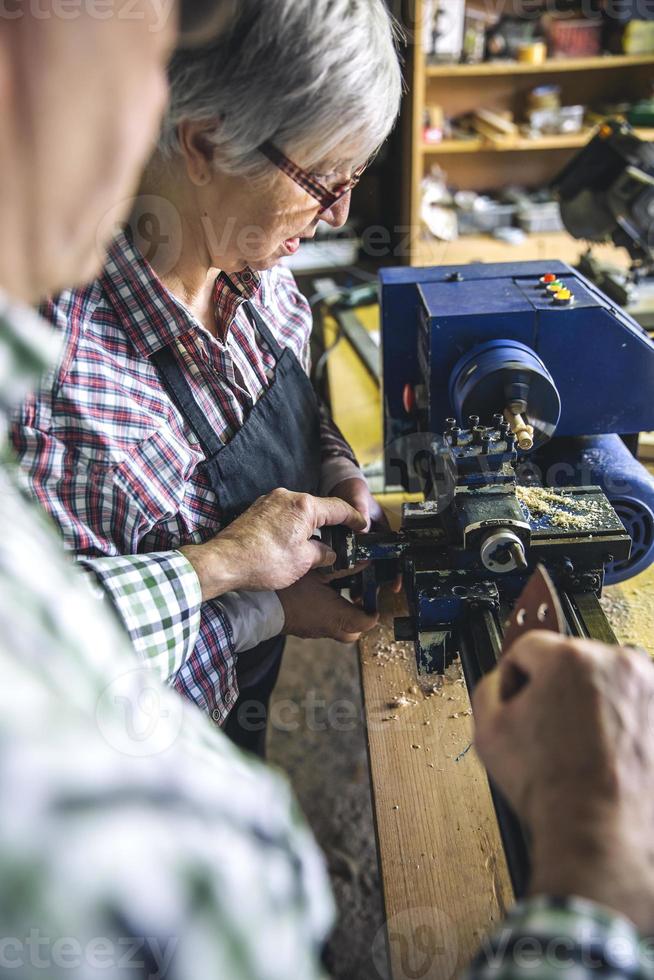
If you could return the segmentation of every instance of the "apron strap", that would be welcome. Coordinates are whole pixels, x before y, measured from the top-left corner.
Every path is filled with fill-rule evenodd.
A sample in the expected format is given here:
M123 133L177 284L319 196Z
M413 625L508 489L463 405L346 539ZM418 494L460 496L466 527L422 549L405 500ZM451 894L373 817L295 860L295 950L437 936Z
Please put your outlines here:
M206 456L209 460L225 447L201 410L196 401L191 388L179 364L171 346L167 346L153 354L150 359L157 370L170 397L195 433ZM249 301L244 303L245 310L253 325L267 345L276 361L280 359L284 351L255 307Z
M223 444L199 407L194 397L190 386L177 360L171 347L167 346L153 354L150 359L156 368L170 397L188 423L196 434L205 455L209 459L222 450Z
M255 307L250 301L246 301L243 305L250 320L269 348L276 361L280 359L284 351Z

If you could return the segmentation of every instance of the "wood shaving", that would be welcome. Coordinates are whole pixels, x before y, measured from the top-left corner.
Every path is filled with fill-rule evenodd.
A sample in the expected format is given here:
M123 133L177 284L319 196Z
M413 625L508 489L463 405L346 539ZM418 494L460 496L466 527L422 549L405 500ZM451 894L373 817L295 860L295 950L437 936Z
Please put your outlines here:
M404 708L408 706L418 704L417 700L409 698L402 692L394 698L388 703L388 708Z
M565 529L577 528L581 530L589 530L597 527L601 509L598 503L582 499L551 488L516 486L516 496L520 503L524 505L534 518L547 517L551 525Z
M654 632L654 606L651 599L651 587L639 587L629 582L620 586L607 588L600 601L607 617L616 633L619 642L643 646L651 651Z

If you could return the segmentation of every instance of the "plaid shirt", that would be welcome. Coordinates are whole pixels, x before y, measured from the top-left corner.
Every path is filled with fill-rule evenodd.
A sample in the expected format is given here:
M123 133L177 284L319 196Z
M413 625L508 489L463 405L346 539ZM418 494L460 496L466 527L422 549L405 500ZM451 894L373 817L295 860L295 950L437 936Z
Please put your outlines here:
M135 661L133 649L111 612L95 599L85 577L66 560L59 537L49 521L22 492L6 438L8 404L32 385L58 338L28 311L16 309L0 297L0 760L0 976L31 980L35 977L164 977L168 980L191 980L199 975L234 980L315 980L322 975L318 956L332 920L332 906L323 861L282 778L239 752L197 709L161 683L151 670Z
M51 527L23 494L6 443L8 404L22 395L53 349L53 336L27 312L11 308L0 298L0 609L0 974L28 980L36 976L165 976L167 980L191 980L200 975L233 980L317 980L321 975L318 952L334 915L322 860L282 779L237 750L190 705L159 684L151 670L138 667L124 635L65 559ZM653 943L641 941L631 923L585 900L538 897L517 905L497 932L484 940L467 980L590 980L594 976L651 980L654 976Z
M247 299L255 300L281 345L290 347L308 372L311 313L289 270L278 267L259 276L248 270L233 276L219 275L213 296L218 338L214 338L164 286L123 234L113 244L103 275L86 289L62 294L46 307L46 315L65 335L65 349L58 370L48 377L36 396L26 402L13 429L14 444L33 493L61 526L66 544L79 555L101 560L87 563L114 598L134 639L144 643L140 609L150 606L151 582L167 581L166 624L185 634L169 664L175 687L222 722L237 697L234 637L229 613L235 598L202 604L199 633L190 657L186 638L193 637L197 602L184 582L184 559L174 549L211 538L222 526L219 502L199 464L205 459L197 437L168 396L149 356L171 343L202 411L225 444L237 433L274 374L275 360L260 340L242 306ZM348 475L359 472L350 449L326 415L322 422L323 476L345 463ZM130 594L125 596L126 568L130 568ZM122 592L114 583L118 568ZM242 599L246 610L252 594Z

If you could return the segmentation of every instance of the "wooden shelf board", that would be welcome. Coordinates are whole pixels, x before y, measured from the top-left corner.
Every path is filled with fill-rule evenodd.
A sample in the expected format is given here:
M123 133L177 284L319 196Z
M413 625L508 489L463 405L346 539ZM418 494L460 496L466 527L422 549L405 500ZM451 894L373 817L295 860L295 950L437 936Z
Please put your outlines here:
M578 133L554 135L533 139L522 137L509 137L492 142L481 137L468 140L444 140L439 143L432 144L422 143L422 153L427 156L450 154L482 152L517 152L575 148L585 146L594 132L594 127ZM645 140L654 141L654 129L635 129L636 134Z
M435 240L418 239L411 250L411 265L423 266L461 264L478 261L495 262L526 260L548 261L557 259L574 265L586 248L586 244L564 232L530 234L520 245L511 245L493 238L489 235L476 235L462 236L454 242L439 242ZM593 254L600 260L622 268L628 268L629 260L626 250L608 245L593 245Z
M551 59L539 65L508 61L488 62L473 65L459 64L427 65L426 70L427 77L470 77L496 75L527 74L543 74L573 71L602 70L654 64L654 53L638 55L607 55L589 58Z

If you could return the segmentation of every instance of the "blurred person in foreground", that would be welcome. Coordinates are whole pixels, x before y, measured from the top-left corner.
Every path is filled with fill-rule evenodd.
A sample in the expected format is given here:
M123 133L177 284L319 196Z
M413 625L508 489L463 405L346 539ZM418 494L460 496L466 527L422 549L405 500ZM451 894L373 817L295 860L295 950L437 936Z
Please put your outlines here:
M7 443L8 413L60 356L60 339L27 305L64 286L77 284L96 274L105 254L99 232L104 214L131 193L156 134L167 97L166 68L181 22L204 40L226 26L233 4L186 2L181 7L129 0L97 13L91 4L75 9L20 7L0 19L0 435L0 918L0 975L24 977L310 977L320 975L318 952L331 922L332 908L321 856L305 828L285 781L246 759L191 706L163 686L149 663L140 664L108 601L92 594L86 578L68 563L56 531L26 496ZM308 539L326 521L365 523L344 501L319 501L291 493L266 498L231 528L229 543L208 550L207 560L227 582L257 565L242 558L247 543L269 556L262 587L283 587L331 557L327 549ZM161 563L122 565L123 585L117 607L125 624L140 615L166 651L175 643L179 625L166 610L175 597L170 577L187 559L170 554ZM144 574L150 588L135 606L129 597ZM199 607L198 577L189 563L186 579Z
M223 978L309 978L320 975L319 950L331 922L331 906L322 863L282 780L243 756L191 706L159 684L153 671L139 667L120 628L61 554L58 538L24 497L5 443L0 471L0 867L0 971L3 976ZM651 720L654 669L640 653L532 634L522 639L478 690L475 702L479 752L532 833L534 845L533 897L515 910L472 967L472 976L586 976L652 976L651 960L638 935L652 935L651 827L654 769ZM162 98L159 82L175 26L172 21L157 35L145 5L142 22L88 18L0 20L0 75L3 238L0 253L0 282L23 302L94 271L83 244L84 212L67 181L86 186L92 214L93 177L115 158L93 156L121 115L102 101L107 89L140 92L129 133L145 134L148 110L155 117ZM0 309L0 415L5 436L8 409L58 352L51 335L26 307L4 295ZM551 936L566 943L548 947L537 968L517 951ZM502 679L517 672L526 685L510 699ZM121 180L127 180L132 163L123 159ZM71 120L75 123L65 139L55 138Z

